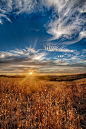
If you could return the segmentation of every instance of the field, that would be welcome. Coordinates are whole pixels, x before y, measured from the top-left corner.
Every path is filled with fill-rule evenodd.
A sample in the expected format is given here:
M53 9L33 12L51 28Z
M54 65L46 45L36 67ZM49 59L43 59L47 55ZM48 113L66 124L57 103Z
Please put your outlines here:
M1 76L0 79L0 86L1 92L0 96L1 100L1 112L0 117L1 129L86 129L86 74L84 75L77 75L77 77L73 75L72 75L69 80L69 76L63 77L64 76L60 77L62 76L56 78L56 76L52 77L47 76L45 77L41 76L41 77L30 76L26 77L14 77L10 76L10 77L5 76Z

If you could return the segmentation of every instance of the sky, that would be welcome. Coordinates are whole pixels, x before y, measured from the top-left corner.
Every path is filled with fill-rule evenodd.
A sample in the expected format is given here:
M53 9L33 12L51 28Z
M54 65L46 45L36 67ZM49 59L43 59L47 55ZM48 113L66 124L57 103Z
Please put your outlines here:
M64 73L85 73L86 71L86 0L0 0L0 73L3 74L25 74L31 72L38 73L46 73L50 74L55 73L53 74Z

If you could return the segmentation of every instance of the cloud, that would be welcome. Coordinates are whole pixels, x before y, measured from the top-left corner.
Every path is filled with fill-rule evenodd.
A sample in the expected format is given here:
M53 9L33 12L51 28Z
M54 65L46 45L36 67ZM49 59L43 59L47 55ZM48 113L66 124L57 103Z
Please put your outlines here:
M62 47L60 48L54 45L48 45L46 46L45 47L45 51L56 52L74 52L74 50L70 50L66 48Z
M83 49L83 53L85 53L86 55L86 49Z
M5 71L4 70L9 72L10 71L16 72L17 70L17 72L20 71L20 72L23 71L21 72L25 71L24 72L28 70L35 70L39 69L39 66L44 65L50 64L46 62L43 62L44 58L45 60L46 53L42 52L39 51L41 50L37 50L37 51L33 48L29 47L29 49L27 46L27 48L19 50L19 49L7 51L1 51L0 54L0 67L1 71Z
M6 15L2 14L0 14L0 19L5 18L7 21L11 22L11 21ZM2 23L3 20L0 20L0 23L3 24L3 21Z
M7 57L5 58L9 57L13 57L26 56L30 56L35 54L39 52L39 50L36 51L34 48L28 47L30 48L26 47L25 49L18 49L6 51L1 51L0 54L0 58L4 58Z
M54 51L55 48L54 48L50 46L50 48L46 48L46 52L45 52L38 50L33 49L35 48L28 47L30 48L21 49L11 50L7 52L8 51L1 51L0 54L0 72L3 73L26 73L31 70L38 72L44 71L49 72L54 71L56 69L55 73L58 69L59 72L63 70L64 73L64 69L70 68L69 69L77 68L84 69L85 71L86 61L84 59L83 51L84 53L86 49L82 50L82 55L81 57L83 58L80 58L80 55L77 55L73 53L76 51L72 52L71 51L71 50L64 48L66 49L59 48L57 47L56 51L63 52L65 52L64 56L62 55L57 55L56 59L55 57L48 57L50 51ZM70 52L70 57L68 57L68 53Z
M21 70L35 69L40 70L44 68L47 70L47 68L51 69L51 67L58 67L62 66L67 67L76 67L80 66L85 67L86 62L84 61L85 57L86 50L84 49L81 54L77 51L75 50L67 49L64 44L73 44L81 40L86 37L86 0L0 0L0 24L4 24L5 21L12 22L11 20L11 16L16 18L21 15L24 13L25 15L25 13L29 15L31 13L41 12L41 16L42 14L43 16L44 10L50 11L51 9L51 13L49 17L49 21L45 20L46 22L45 26L46 28L47 33L51 35L53 37L49 40L57 40L61 47L55 46L52 42L50 43L54 45L46 45L44 49L45 50L35 50L35 46L39 41L39 39L35 39L34 48L30 47L26 47L25 49L18 49L7 51L1 51L0 56L0 67L4 70L12 71L13 70L18 70L23 69ZM35 31L39 31L39 30L32 27L30 30ZM49 55L51 51L53 55ZM39 13L36 14L39 15Z
M28 13L26 14L34 12L36 10L34 10L37 4L36 0L1 0L0 3L0 14L1 12L0 17L0 21L4 20L2 19L4 18L10 22L12 21L9 19L10 14L11 15L12 15L16 16L23 13ZM4 22L0 22L1 23L5 22L3 21Z
M54 36L49 40L54 40L65 37L63 38L70 40L70 41L72 42L68 42L70 44L74 43L86 37L86 31L81 30L84 28L85 30L86 28L84 25L86 24L86 16L83 14L85 13L86 1L84 0L83 1L79 0L80 1L76 0L72 1L73 0L60 0L51 2L51 0L47 0L50 1L51 6L54 5L55 13L56 11L58 15L59 16L54 19L56 20L51 19L51 21L48 27L48 28L47 32L52 35ZM72 41L72 37L74 41ZM78 37L77 39L75 38Z
M64 74L68 73L66 74L77 73L85 73L86 72L86 68L82 66L72 66L66 65L68 66L64 65L66 66L59 66L45 67L41 68L40 71L42 73L46 73L50 74L49 73L59 74L63 74L66 73Z
M44 59L45 53L43 52L44 53L40 53L38 49L37 52L34 48L28 47L30 48L26 47L25 49L20 49L19 51L19 49L7 51L1 51L0 54L0 58L1 58L0 62L10 62L8 61L13 62L19 61L17 62L24 60L22 61L28 60L26 61L31 60L36 60L40 61Z
M83 38L86 38L86 14L86 0L39 0L41 1L35 0L1 0L0 3L0 24L3 24L4 20L3 18L4 18L8 21L11 22L11 18L10 20L9 16L12 15L16 16L20 14L25 13L29 14L34 12L35 13L41 11L39 12L44 12L44 7L48 9L49 10L53 8L52 13L52 18L49 19L51 20L47 22L45 26L48 34L52 35L52 38L49 40L56 40L61 38L63 43L72 44L79 41ZM69 42L64 42L65 40L69 40Z
M62 45L64 45L67 44L65 45L69 44L73 44L78 42L84 38L86 38L86 31L82 31L78 34L80 35L75 39L71 41L67 41L62 43Z
M81 31L80 34L80 39L85 38L86 36L86 31Z

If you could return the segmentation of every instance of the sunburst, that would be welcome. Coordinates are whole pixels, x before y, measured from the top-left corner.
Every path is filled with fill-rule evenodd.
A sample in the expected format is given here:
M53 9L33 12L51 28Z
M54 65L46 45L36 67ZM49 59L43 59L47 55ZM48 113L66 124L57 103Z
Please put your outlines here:
M32 72L28 73L31 75L32 75Z

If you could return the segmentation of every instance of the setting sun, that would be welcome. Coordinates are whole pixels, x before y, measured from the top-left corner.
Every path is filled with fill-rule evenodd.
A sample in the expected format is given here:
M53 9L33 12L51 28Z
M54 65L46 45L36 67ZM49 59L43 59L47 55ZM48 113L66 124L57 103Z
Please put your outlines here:
M32 75L32 72L30 72L30 75Z

